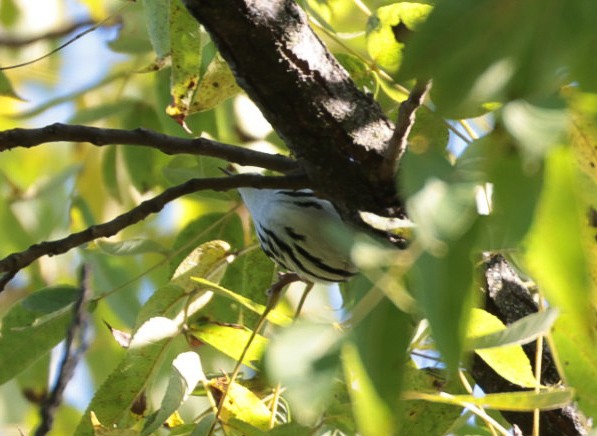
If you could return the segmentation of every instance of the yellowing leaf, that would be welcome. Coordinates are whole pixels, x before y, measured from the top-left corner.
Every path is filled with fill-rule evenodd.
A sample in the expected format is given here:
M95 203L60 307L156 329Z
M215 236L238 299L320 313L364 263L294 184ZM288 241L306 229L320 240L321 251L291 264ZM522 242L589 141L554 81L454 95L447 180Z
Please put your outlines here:
M208 344L222 352L235 360L239 359L243 350L248 343L252 332L242 327L236 327L224 325L212 324L211 323L191 327L190 334L201 341ZM255 363L261 359L268 341L263 335L256 334L253 339L249 348L243 360L243 364L255 369Z
M526 387L536 387L536 382L529 359L520 345L508 345L495 348L480 349L474 350L485 362L501 376L507 380L515 384ZM506 329L505 325L495 316L481 309L472 309L471 316L467 334L471 337L480 336Z
M396 73L400 66L406 41L417 28L427 17L433 8L429 4L401 2L381 7L369 18L367 33L367 49L372 59L380 66L390 73Z
M221 417L225 423L234 419L248 423L261 430L265 430L269 429L269 425L271 412L260 399L253 392L241 385L233 382L228 388L228 392L222 408Z
M491 409L511 411L531 411L535 409L544 410L551 410L561 408L570 403L574 397L574 390L569 388L563 389L554 388L538 392L530 391L513 392L490 394L481 397L477 397L472 395L451 395L442 392L438 394L430 394L410 391L403 394L404 399L414 400L417 399L465 407L469 404Z
M181 0L172 0L170 4L170 14L169 19L172 69L171 76L171 88L172 102L165 111L180 124L184 126L184 120L189 112L189 107L198 86L202 51L199 23L192 17L183 4Z
M211 290L236 302L255 313L260 315L264 313L266 307L232 291L208 280L197 277L191 278L198 283L207 287ZM268 321L274 324L282 326L290 325L292 322L292 318L291 318L275 308L268 313L267 318Z
M204 111L214 108L222 102L242 91L237 84L234 76L227 63L217 54L209 65L204 75L200 81L196 92L189 108L189 113Z
M217 282L222 276L230 255L229 253L231 248L227 242L223 241L210 241L200 246L191 252L179 265L173 274L172 283L177 285L189 291L197 287L196 282L192 278L193 276L211 279Z

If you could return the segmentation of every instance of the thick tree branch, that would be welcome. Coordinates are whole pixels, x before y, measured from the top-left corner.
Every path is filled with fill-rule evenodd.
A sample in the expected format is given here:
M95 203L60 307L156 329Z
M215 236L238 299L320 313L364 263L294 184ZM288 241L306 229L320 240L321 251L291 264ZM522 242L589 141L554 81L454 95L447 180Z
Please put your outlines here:
M298 189L309 187L307 178L302 175L298 175L278 177L269 177L250 174L241 174L233 176L218 178L192 179L182 184L170 188L158 195L141 203L136 207L110 221L89 227L82 231L71 234L62 239L38 243L21 252L13 253L0 260L0 273L5 273L0 279L0 290L4 288L7 282L11 280L18 271L26 267L36 260L45 255L52 256L64 253L88 242L99 238L113 236L121 230L145 219L148 215L159 212L168 203L182 196L202 190L224 191L241 187Z
M313 184L346 215L357 210L365 210L388 216L399 216L402 211L395 187L394 179L385 177L381 170L384 155L393 131L393 126L373 99L360 91L308 25L307 17L294 0L184 0L189 11L207 29L222 55L231 67L239 84L257 105L296 157Z
M204 138L188 139L166 135L152 130L141 128L130 130L113 129L56 123L51 125L35 129L29 129L17 128L0 132L0 152L19 147L29 148L45 143L61 141L86 142L99 146L117 144L152 147L170 155L183 153L208 156L219 158L242 165L256 166L282 172L287 172L298 168L297 163L292 159L279 155L269 154L222 143Z
M415 111L422 105L427 94L431 86L431 81L419 79L411 91L408 98L400 106L395 129L384 154L384 161L382 167L382 174L384 174L384 178L389 178L394 177L398 168L398 164L401 157L406 150L408 136L415 122Z

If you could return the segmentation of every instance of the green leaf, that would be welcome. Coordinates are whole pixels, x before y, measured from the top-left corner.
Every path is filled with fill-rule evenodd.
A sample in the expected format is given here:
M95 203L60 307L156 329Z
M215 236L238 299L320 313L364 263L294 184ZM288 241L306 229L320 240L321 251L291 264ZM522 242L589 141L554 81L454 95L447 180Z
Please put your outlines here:
M192 336L211 346L237 361L240 357L242 352L247 345L251 336L252 332L241 326L235 327L236 326L221 325L210 323L192 326L189 332ZM266 338L260 334L256 334L253 339L249 348L242 363L256 370L256 362L260 361L268 342Z
M575 389L575 400L587 417L597 418L597 381L597 356L594 351L596 347L595 332L578 329L578 321L573 314L562 313L556 322L551 337L555 347L550 348L556 353L568 385ZM594 316L592 325L597 325L597 320Z
M169 26L170 0L143 0L144 14L150 41L156 54L159 59L166 57L170 52L170 31Z
M125 240L123 241L111 242L105 239L100 239L96 241L96 245L105 253L118 256L128 256L146 253L157 253L165 255L169 254L170 251L157 242L152 240L139 238L135 238L133 239Z
M465 151L457 161L457 169L482 186L491 182L492 188L490 204L491 215L482 218L486 237L480 243L482 250L494 250L515 249L519 248L529 230L535 215L536 208L543 182L543 165L529 165L520 149L517 149L514 139L498 131L472 143Z
M395 434L406 435L436 435L453 434L450 430L454 422L461 414L461 408L443 404L417 401L402 401L398 419L399 425L399 431ZM404 366L404 389L419 392L436 392L441 391L456 393L465 393L462 385L458 379L446 380L446 374L439 370L423 368L418 370L411 361Z
M200 278L194 277L193 280L203 285L213 291L213 292L223 296L243 306L258 315L262 315L266 309L265 305L257 303L237 293L216 284ZM292 323L292 319L280 311L275 308L269 312L267 318L269 322L281 326L285 326Z
M113 426L126 428L131 408L137 399L142 395L147 384L153 377L162 364L163 357L180 331L181 324L165 317L154 317L143 323L135 333L125 355L120 363L103 384L99 387L75 431L75 435L87 435L92 434L90 415L93 411L102 424L109 428Z
M430 5L419 3L400 2L378 8L369 18L367 25L367 50L374 62L390 73L397 73L401 63L405 44L410 38L413 32L417 30L426 19L432 9Z
M330 325L305 322L300 321L285 329L272 338L264 356L264 365L266 373L269 379L286 387L285 395L298 422L302 424L313 424L322 412L329 399L339 367L339 349L341 338L339 332Z
M191 252L180 264L176 269L172 277L171 283L179 286L187 291L191 291L197 287L196 282L193 277L204 278L218 283L224 273L228 263L231 261L230 246L227 242L215 240L204 243Z
M188 113L195 113L209 110L217 106L224 101L241 92L241 88L237 85L236 80L227 63L217 54L210 63L205 73L200 81L191 103L188 109Z
M122 25L119 27L118 36L114 39L108 42L108 46L115 52L120 53L141 54L150 51L152 47L148 39L147 30L142 16L142 12L140 3L132 3L126 8L119 12L122 17Z
M342 360L345 376L345 382L348 387L359 432L365 436L387 434L394 434L395 422L388 404L381 399L377 393L375 388L365 369L356 347L350 343L345 343L342 350Z
M238 249L243 246L243 228L239 216L234 213L207 213L192 221L182 230L178 234L172 248L177 254L173 256L170 265L170 269L173 273L176 268L191 251L201 243L213 240L222 240L228 242L233 248Z
M259 430L266 431L269 427L271 413L262 400L251 391L238 383L233 382L228 387L228 393L222 407L221 417L224 422L224 429L235 428L235 420L249 424Z
M570 148L555 148L548 156L546 161L545 182L536 217L529 235L528 248L525 258L528 267L537 283L551 305L574 317L579 331L594 332L594 292L591 288L589 276L589 267L585 245L583 241L586 234L583 224L585 207L580 197L578 171Z
M270 287L274 279L275 269L275 265L257 246L256 248L244 253L236 258L228 268L221 282L223 287L236 290L231 297L233 301L239 303L254 313L244 313L246 321L246 325L253 325L257 320L258 316L262 311L264 306L267 302L266 290ZM214 308L216 319L222 320L226 320L226 314L219 311L218 308ZM274 309L267 318L271 321L279 312ZM228 306L221 309L226 311L228 316L235 311ZM257 306L249 307L244 302L257 303Z
M531 102L523 100L512 101L504 106L501 110L501 115L504 126L520 145L524 156L531 159L541 159L553 146L561 143L568 131L569 125L569 113L563 101L558 98L550 98L543 101Z
M456 119L468 117L483 103L508 100L530 96L551 94L564 82L570 83L575 80L566 76L566 66L583 54L576 51L577 46L581 50L588 48L589 30L587 12L594 12L594 7L587 6L590 2L563 2L559 0L533 0L522 2L507 0L497 3L492 0L463 0L439 2L427 21L420 27L406 48L400 75L401 80L417 77L432 77L434 84L432 99L442 113ZM446 29L450 29L449 37L445 37ZM550 29L549 35L545 35L544 29Z
M109 195L115 200L120 203L123 200L120 192L120 186L117 174L117 152L118 148L115 146L108 146L102 155L102 161L101 166L103 183Z
M506 328L502 322L495 316L481 309L474 309L472 310L468 330L468 335L474 338L481 336L480 343L486 347L475 349L475 352L495 371L505 379L520 386L532 388L537 386L537 381L535 378L529 359L520 345L496 345L491 342L496 342L495 336L500 336L494 332L505 332ZM479 339L473 340L473 344L476 344ZM486 335L493 333L488 339Z
M555 388L538 392L530 391L513 392L490 394L481 397L477 397L472 395L465 395L429 394L417 392L409 392L405 393L404 398L413 400L416 399L429 401L446 404L451 404L455 406L464 407L468 404L472 404L481 407L498 410L524 412L529 412L535 409L544 410L552 410L564 407L570 403L574 397L574 390L567 388L561 389Z
M480 309L473 309L473 316L469 330L469 348L476 350L487 348L500 347L506 345L522 345L536 340L538 336L545 335L548 333L555 322L559 314L559 310L552 308L548 308L547 310L526 316L506 327L498 318ZM480 323L480 325L472 326L476 323ZM496 330L492 333L486 333L494 330Z
M199 381L207 379L203 373L200 358L195 352L186 352L178 355L173 361L167 388L159 408L157 412L148 418L141 434L145 436L151 434L159 428L180 406L189 396Z
M367 372L367 376L380 399L385 402L388 410L396 410L402 383L403 368L407 359L407 348L410 342L412 334L412 320L410 316L401 311L387 298L383 298L354 329L354 342L357 348L363 368Z
M183 124L185 119L189 112L189 107L198 87L202 53L200 28L198 22L193 18L185 7L181 0L171 0L169 20L172 68L171 73L171 89L172 101L166 112L179 123Z
M0 23L4 26L8 28L12 27L17 23L21 13L20 9L17 3L13 0L4 0L0 2Z
M80 165L72 165L63 169L49 178L38 183L31 189L32 194L17 201L13 201L11 205L12 210L19 221L33 239L37 241L45 240L60 232L68 229L70 222L70 205L76 179L81 169Z
M79 293L79 289L68 287L57 287L43 289L32 294L12 307L3 319L0 340L0 384L4 383L26 369L47 353L64 338L72 317L71 305L76 299Z

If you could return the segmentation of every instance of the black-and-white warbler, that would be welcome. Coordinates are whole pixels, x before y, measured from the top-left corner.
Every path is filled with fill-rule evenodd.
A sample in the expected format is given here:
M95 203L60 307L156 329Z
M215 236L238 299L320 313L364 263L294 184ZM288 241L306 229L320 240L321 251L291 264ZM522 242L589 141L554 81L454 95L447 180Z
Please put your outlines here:
M297 273L302 279L313 282L336 282L345 281L356 274L356 268L352 263L347 250L337 244L337 240L330 235L330 230L345 225L331 203L318 197L311 190L283 190L244 188L239 188L240 195L252 216L260 244L265 253L281 267L286 270Z

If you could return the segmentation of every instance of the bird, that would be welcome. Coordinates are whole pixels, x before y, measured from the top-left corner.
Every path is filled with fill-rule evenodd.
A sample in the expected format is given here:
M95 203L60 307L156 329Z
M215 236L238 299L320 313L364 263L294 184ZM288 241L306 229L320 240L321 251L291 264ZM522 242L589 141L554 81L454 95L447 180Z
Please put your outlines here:
M347 281L357 274L358 270L351 260L347 244L338 243L338 234L349 234L349 229L330 201L318 197L312 190L306 189L297 190L273 189L239 188L239 192L252 217L257 237L263 250L278 266L287 271L296 273L302 280L314 283L334 283Z

